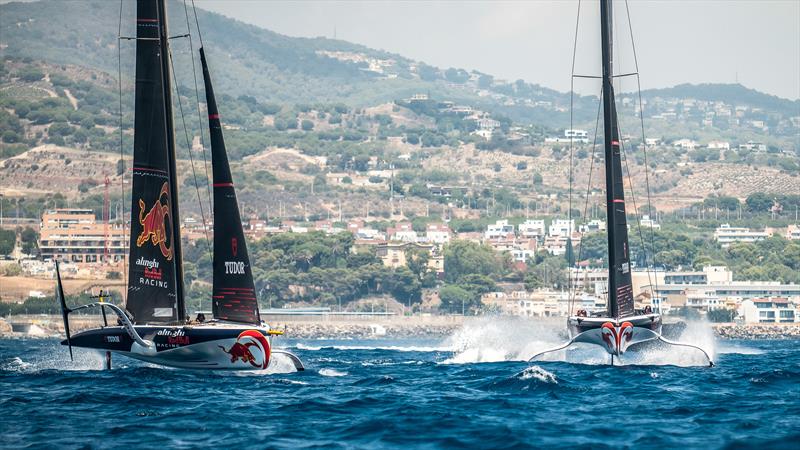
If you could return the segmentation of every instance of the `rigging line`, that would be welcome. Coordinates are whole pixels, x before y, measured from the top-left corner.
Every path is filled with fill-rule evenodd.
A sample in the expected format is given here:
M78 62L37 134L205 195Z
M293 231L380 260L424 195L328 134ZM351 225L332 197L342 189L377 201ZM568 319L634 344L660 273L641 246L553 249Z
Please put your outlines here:
M212 198L211 191L211 179L209 173L206 155L206 150L203 127L202 115L200 109L200 102L199 93L196 70L196 63L194 50L190 27L187 5L185 0L183 2L189 39L195 90L196 104L198 116L198 126L202 149L204 168L207 181L206 188L207 186L208 204L210 213L213 214ZM204 222L204 228L206 225Z
M591 183L596 150L600 116L602 101L602 88L599 97L598 108L596 118L596 124L592 147L592 153L590 161L590 167L583 216L585 219L588 209L588 205L591 187ZM577 261L582 261L582 256L583 238L582 236L578 251L578 257ZM570 300L570 314L572 314L572 310L575 298L573 296ZM588 265L587 268L587 272L584 277L588 277ZM576 273L576 283L577 281L577 271ZM570 281L571 277L569 277Z
M126 170L125 169L123 125L122 108L122 81L121 58L121 34L123 11L123 0L120 1L117 48L118 46L118 97L119 137L120 159L123 165L123 169L120 175L121 201L123 207L121 208L122 214L121 224L123 229L123 244L126 249L128 248L128 235L125 230L125 209L124 204L126 199L124 182ZM128 285L129 281L128 270L128 257L123 257L123 268L125 280L125 302L127 299Z
M198 35L200 42L200 46L203 47L203 43L202 34L199 26L199 22L197 17L196 8L194 0L190 0L192 1L192 6L194 18L196 23L196 27L198 31Z
M627 0L625 0L626 11L628 20L629 30L636 72L638 98L639 102L639 115L641 127L645 169L645 177L647 193L648 207L648 214L652 217L653 212L652 208L651 193L649 179L649 167L647 159L647 150L645 132L643 117L643 104L642 100L638 61L637 55L630 17L630 14ZM653 266L655 282L655 291L658 291L658 283L655 242L654 237L655 232L652 226L650 228L651 254L651 258ZM654 290L651 285L651 292ZM653 291L653 299L655 296Z
M571 236L572 234L572 206L574 151L573 139L574 117L574 79L577 41L579 26L581 1L578 2L572 60L570 84L570 129L569 133L570 137L570 145L569 188L568 215L568 230L567 245L572 246ZM573 291L569 275L572 264L567 259L568 271L568 293ZM572 254L574 259L574 251L570 248L566 255Z
M207 248L211 252L206 223L204 210L203 208L199 186L197 180L193 157L184 114L181 97L179 90L179 86L176 75L174 65L174 60L172 56L171 47L169 50L169 59L174 83L178 101L180 114L189 155L192 172L202 219Z

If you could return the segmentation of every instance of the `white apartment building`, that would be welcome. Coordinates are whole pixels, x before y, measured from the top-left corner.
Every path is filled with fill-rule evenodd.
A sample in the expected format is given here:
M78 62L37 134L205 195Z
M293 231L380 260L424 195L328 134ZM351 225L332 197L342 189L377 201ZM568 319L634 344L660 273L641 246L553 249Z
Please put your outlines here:
M427 241L435 244L442 245L447 243L450 241L452 233L448 225L444 224L427 224L426 235Z
M562 236L566 237L574 233L575 229L574 220L562 219L555 219L551 224L548 230L548 235L552 237Z
M518 225L518 232L521 237L530 238L536 238L543 237L546 233L546 226L544 220L529 219L524 222Z
M797 310L797 304L784 297L766 297L743 300L738 310L739 317L743 318L745 323L794 323L800 321L800 317Z
M718 241L724 249L734 242L755 242L770 237L771 233L764 231L752 231L748 228L742 227L732 227L728 224L723 224L714 231L714 239Z
M387 229L387 235L388 239L393 241L408 242L413 243L418 242L419 238L418 234L413 228L411 223L405 222L400 222L402 223L397 223L395 227Z
M600 232L606 231L606 221L598 219L594 219L585 224L579 226L579 232L583 234L591 233Z
M640 226L646 228L651 228L657 230L661 228L660 224L658 224L655 220L651 219L649 215L643 215L640 221L639 222Z
M730 150L730 143L726 141L712 141L708 143L707 148L710 149L726 150Z
M514 232L514 225L509 224L508 220L499 220L494 224L487 225L487 229L484 234L485 239L490 240L507 238L510 234L513 238Z

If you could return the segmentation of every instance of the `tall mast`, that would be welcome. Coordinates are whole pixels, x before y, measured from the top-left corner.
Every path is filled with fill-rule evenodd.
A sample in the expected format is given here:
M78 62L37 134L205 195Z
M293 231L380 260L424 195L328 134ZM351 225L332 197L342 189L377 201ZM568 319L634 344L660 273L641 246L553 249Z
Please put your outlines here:
M177 182L176 154L172 105L172 99L169 40L166 5L165 0L157 0L160 23L159 39L161 48L161 62L163 78L162 82L166 125L167 150L170 176L169 181L172 198L171 205L171 219L170 224L174 238L173 247L176 269L176 287L177 313L178 322L186 322L186 313L184 291L184 278L182 262L182 250L180 228L179 199Z
M623 318L634 314L634 308L631 281L629 251L622 176L619 135L613 85L613 70L612 9L611 0L600 0L602 61L602 87L604 122L604 137L607 207L608 262L609 274L607 312L610 317Z
M131 231L128 294L125 308L132 314L135 323L167 324L185 322L184 293L176 175L176 162L171 97L169 47L164 0L137 0L137 23L133 157L131 180Z

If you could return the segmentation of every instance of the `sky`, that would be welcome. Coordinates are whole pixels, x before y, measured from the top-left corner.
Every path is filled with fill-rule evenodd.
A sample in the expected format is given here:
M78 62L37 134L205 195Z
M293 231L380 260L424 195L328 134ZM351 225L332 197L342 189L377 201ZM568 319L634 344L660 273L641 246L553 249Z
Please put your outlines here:
M194 0L198 7L287 35L302 37L333 37L391 52L443 68L455 67L484 72L509 81L520 79L563 91L569 90L578 5L578 0L483 1L324 1ZM800 0L629 0L630 29L624 1L614 2L616 36L615 49L616 73L635 72L630 35L632 29L642 89L668 87L683 83L739 83L757 90L789 99L800 99ZM578 32L575 74L594 75L599 72L599 8L597 0L582 0ZM574 88L581 93L592 93L599 88L594 80L577 80ZM623 80L622 90L635 89L634 78Z

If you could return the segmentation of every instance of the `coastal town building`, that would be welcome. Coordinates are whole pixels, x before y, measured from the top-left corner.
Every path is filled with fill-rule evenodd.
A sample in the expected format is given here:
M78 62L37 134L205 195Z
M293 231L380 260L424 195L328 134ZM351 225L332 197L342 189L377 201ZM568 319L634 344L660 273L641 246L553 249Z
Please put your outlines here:
M794 224L787 226L786 238L790 240L800 240L800 225Z
M510 237L514 238L514 225L509 224L508 220L499 220L494 224L487 225L487 229L484 235L485 239L489 240L498 239L505 239Z
M587 234L606 231L606 221L598 219L593 219L585 224L579 225L579 232L583 234Z
M124 261L127 257L128 250L127 243L127 230L119 223L104 223L96 219L94 212L90 209L55 209L46 211L41 215L39 247L42 259L47 260L59 259L76 263L116 263Z
M529 219L518 225L518 232L521 237L530 238L540 238L545 236L546 232L545 220Z
M486 293L481 298L482 303L489 308L506 315L528 317L560 317L567 316L572 308L573 312L580 309L591 310L605 307L605 302L596 296L580 293L571 298L569 291L545 290L532 291L516 290L508 292L499 291Z
M755 242L759 240L765 239L771 236L771 232L767 231L752 231L748 228L742 227L733 227L726 223L717 228L714 233L714 239L724 248L728 247L731 243L738 242Z
M412 224L408 222L401 222L392 227L387 228L387 237L390 241L411 242L418 242L420 238L418 234L413 228Z
M451 239L452 232L447 224L442 223L434 224L428 224L426 228L426 240L431 243L442 245L449 243Z
M543 247L545 251L555 256L566 254L568 245L572 245L573 250L580 245L581 237L580 233L572 233L572 236L563 235L549 236L545 237Z
M796 301L792 302L787 297L765 297L759 298L749 299L742 301L738 311L739 316L746 324L761 323L791 323L800 322L800 316L797 309L800 302Z
M641 219L639 221L639 225L644 228L650 228L656 230L660 229L661 225L659 224L648 215L643 215Z
M552 237L561 236L565 237L570 235L574 233L575 227L574 220L568 219L554 219L548 229L548 235Z
M429 244L405 242L386 242L378 243L375 247L376 255L382 262L384 266L394 268L404 267L408 265L409 252L414 251L428 254L427 271L435 273L438 277L442 277L444 273L444 259L437 247L433 244Z

